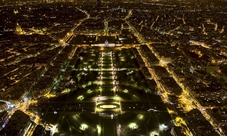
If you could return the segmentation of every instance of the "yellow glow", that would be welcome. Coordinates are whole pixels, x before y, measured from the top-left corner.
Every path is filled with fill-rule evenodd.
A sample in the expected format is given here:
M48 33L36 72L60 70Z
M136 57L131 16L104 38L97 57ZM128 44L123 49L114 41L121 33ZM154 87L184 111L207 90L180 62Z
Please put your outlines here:
M18 14L19 13L18 10L14 10L14 14Z
M87 89L87 93L90 94L93 92L93 91L89 89L88 91Z
M157 135L158 136L160 134L158 132L154 131L152 132L150 132L150 136L154 136Z
M73 117L72 115L73 119L77 120L75 119L77 119L77 115L73 115Z
M100 86L98 90L101 92L102 92L102 88Z
M175 114L175 111L171 110L167 108L168 113L171 114Z
M82 101L84 98L84 97L85 96L81 95L77 97L77 99Z
M104 83L101 81L96 81L96 84L101 85ZM99 91L100 89L102 87L99 87Z
M190 131L187 127L187 125L185 121L180 117L176 117L174 122L175 124L175 126L183 127L184 129L183 133L188 136L191 135L190 132Z
M43 95L47 98L52 98L57 96L54 94L48 94L50 93Z
M88 85L84 84L83 83L82 88L86 88L86 86Z
M65 94L66 94L70 92L71 90L68 88L67 88L60 93Z
M188 112L196 108L196 105L193 104L193 100L192 102L189 97L186 93L182 93L180 97L179 96L179 101L181 104L182 109L183 107L184 112Z
M181 126L181 124L186 125L186 122L180 117L176 117L175 120L175 125L177 126Z
M23 35L24 33L24 32L20 25L17 23L16 30L15 32L18 34Z
M120 100L122 99L120 97L116 95L115 97L114 95L114 99L119 101Z
M99 107L104 108L108 108L106 109L111 108L116 108L118 106L114 105L102 105Z
M124 93L128 93L128 90L126 89L123 90Z
M83 123L82 125L81 123L80 130L84 130L88 129L88 125Z
M101 134L101 129L100 125L97 125L98 133L100 136Z
M39 102L36 100L32 100L31 99L30 104L35 104Z
M145 117L141 114L139 114L136 116L140 119L143 119Z
M139 126L135 123L133 122L131 123L127 126L131 129L137 129L138 127Z
M35 117L34 118L33 122L36 124L40 124L41 119L40 118L40 117L32 112L22 110L23 112L31 117Z

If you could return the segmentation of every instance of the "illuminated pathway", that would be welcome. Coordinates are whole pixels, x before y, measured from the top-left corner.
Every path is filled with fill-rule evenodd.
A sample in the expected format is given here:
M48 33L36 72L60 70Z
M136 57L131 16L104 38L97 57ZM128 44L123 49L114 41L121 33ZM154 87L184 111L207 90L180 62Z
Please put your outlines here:
M100 78L100 85L102 89L103 87L103 89L100 94L102 96L114 96L114 85L116 82L116 74L114 70L113 55L114 55L113 52L101 52L100 54L100 58L99 65L101 70L99 75L100 75L99 80Z
M101 71L99 71L99 76L100 94L98 98L96 100L96 112L99 112L100 116L103 116L100 121L101 121L101 125L100 125L102 129L100 134L99 135L105 136L107 135L112 136L116 136L116 119L113 119L116 111L112 110L113 109L120 109L119 104L120 106L119 101L117 103L116 101L112 99L115 94L116 88L116 80L115 61L114 63L115 59L114 57L115 55L112 51L108 52L104 51L106 52L100 52L99 55L99 61L98 66L99 64L99 69L101 69ZM109 126L110 124L111 126L111 127Z

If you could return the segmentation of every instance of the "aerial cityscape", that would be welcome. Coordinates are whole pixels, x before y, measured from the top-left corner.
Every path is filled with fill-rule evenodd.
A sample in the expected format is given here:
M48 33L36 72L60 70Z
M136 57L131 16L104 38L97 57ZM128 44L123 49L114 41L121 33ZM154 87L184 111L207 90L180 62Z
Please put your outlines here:
M0 0L0 132L0 136L227 136L227 8L227 0L105 0Z

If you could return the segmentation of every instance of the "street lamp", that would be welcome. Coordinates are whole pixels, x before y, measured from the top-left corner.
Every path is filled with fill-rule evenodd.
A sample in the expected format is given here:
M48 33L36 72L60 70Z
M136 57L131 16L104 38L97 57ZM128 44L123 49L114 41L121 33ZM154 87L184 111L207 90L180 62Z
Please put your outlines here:
M85 130L88 129L88 125L84 123L82 124L81 124L80 128L81 130Z
M138 127L139 126L135 123L133 122L131 123L127 126L131 129L137 129Z

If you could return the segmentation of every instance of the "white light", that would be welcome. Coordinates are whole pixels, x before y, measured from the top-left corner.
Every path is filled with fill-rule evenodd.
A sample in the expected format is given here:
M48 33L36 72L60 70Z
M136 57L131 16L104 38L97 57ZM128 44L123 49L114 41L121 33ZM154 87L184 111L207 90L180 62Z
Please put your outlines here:
M130 123L129 126L130 129L137 129L138 128L137 124L133 122L134 123Z
M98 133L99 134L101 134L101 129L100 125L97 125Z
M169 129L167 128L169 127L164 124L160 124L162 125L159 125L159 130L161 131Z
M30 130L32 124L31 122L25 131L23 136L27 135L29 130Z
M158 136L159 135L158 132L154 131L150 133L150 136Z
M88 125L86 124L81 124L80 129L82 130L84 130L88 129Z
M53 136L57 129L57 125L55 125L50 129L51 133L50 135Z
M26 96L24 99L24 101L25 103L28 99Z
M14 105L10 105L10 108L14 108L16 106Z
M109 109L116 108L118 106L114 105L101 105L100 107L105 109Z
M84 72L85 71L89 70L87 68L83 68Z

